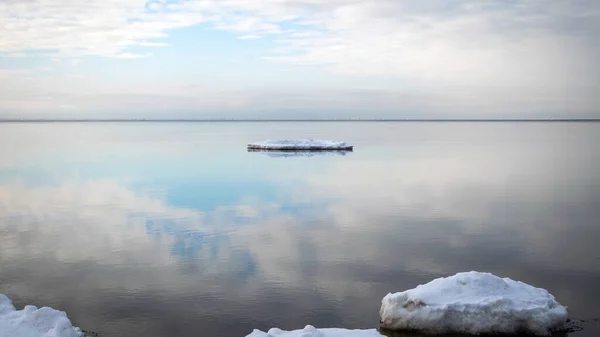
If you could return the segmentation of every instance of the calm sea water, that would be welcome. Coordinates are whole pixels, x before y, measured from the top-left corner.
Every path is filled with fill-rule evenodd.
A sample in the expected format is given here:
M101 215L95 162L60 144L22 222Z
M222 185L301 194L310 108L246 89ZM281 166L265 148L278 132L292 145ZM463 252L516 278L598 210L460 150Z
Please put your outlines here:
M549 289L568 308L572 318L588 320L584 330L572 336L596 336L600 333L593 322L600 314L600 123L406 123L370 122L292 123L0 123L0 292L12 298L18 308L28 303L65 310L75 324L104 336L152 337L181 336L243 337L255 328L302 328L306 323L321 327L377 328L380 301L384 295L462 271L487 271ZM302 137L346 140L355 145L355 152L344 155L319 155L308 157L282 157L246 152L245 143L272 138L298 138Z

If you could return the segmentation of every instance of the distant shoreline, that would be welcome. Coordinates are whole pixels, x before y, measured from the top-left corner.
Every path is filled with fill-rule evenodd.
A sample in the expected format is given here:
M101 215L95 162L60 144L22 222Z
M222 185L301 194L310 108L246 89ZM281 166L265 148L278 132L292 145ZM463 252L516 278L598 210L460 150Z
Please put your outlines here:
M583 118L575 119L558 118L556 119L0 119L0 123L55 123L59 122L78 123L95 123L118 122L185 122L198 123L221 122L600 122L600 118L593 118L587 119Z

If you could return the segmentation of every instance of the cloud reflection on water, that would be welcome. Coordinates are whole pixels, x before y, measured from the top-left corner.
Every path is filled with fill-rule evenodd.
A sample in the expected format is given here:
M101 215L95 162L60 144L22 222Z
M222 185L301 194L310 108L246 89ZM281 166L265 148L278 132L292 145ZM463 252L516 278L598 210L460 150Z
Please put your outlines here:
M0 237L0 292L8 293L18 301L56 306L69 312L80 325L115 335L124 331L133 336L162 336L175 327L176 336L202 330L215 336L242 336L253 328L297 328L304 325L360 327L376 326L380 298L388 292L405 289L439 276L472 269L489 271L547 288L579 318L599 317L595 287L600 278L598 240L600 173L595 169L600 159L589 147L594 129L576 129L579 137L572 137L572 128L554 141L543 138L536 127L533 131L512 139L501 133L478 143L450 127L443 142L388 141L345 157L298 158L298 165L288 165L285 161L269 160L273 166L261 171L265 162L242 151L220 157L200 156L191 160L176 151L158 168L138 173L142 186L129 184L119 170L108 170L114 177L87 177L84 169L75 181L64 174L51 183L24 182L5 173L0 188L0 230L7 234ZM167 196L182 174L190 184L211 179L239 179L241 165L251 165L256 185L245 185L215 207L199 204L184 206L173 204ZM116 167L128 163L101 156L99 162ZM265 194L256 189L259 183L277 191ZM156 161L156 151L135 160ZM212 158L210 171L198 163ZM213 174L219 166L224 168L221 176ZM160 184L152 180L158 174L163 177ZM194 191L200 196L212 191ZM180 166L187 158L189 166Z

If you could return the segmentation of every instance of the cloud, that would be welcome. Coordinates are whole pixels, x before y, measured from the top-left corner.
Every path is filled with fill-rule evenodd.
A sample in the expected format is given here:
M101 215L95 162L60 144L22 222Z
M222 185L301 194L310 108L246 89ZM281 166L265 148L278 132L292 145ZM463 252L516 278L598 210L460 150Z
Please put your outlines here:
M242 35L237 38L243 40L257 39L262 38L262 36L257 34L251 34L249 35Z
M16 52L14 53L0 53L0 58L25 58L30 56L30 55L26 53Z
M132 59L143 58L152 56L152 54L150 53L143 54L127 53L122 53L115 56L116 58L127 59Z
M600 27L597 20L600 15L600 5L592 1L561 3L547 0L541 1L520 0L509 3L431 0L420 2L383 0L365 1L341 0L322 2L309 0L223 1L190 1L168 4L143 0L109 1L97 1L85 5L62 0L38 0L20 1L11 0L0 3L0 26L5 37L0 45L0 51L50 50L117 57L128 45L160 43L143 40L167 37L167 30L208 22L220 29L243 33L243 35L284 33L290 53L285 60L311 64L333 64L338 71L384 75L421 73L429 71L426 76L482 76L493 67L511 65L511 57L520 57L530 63L528 51L539 50L533 57L549 51L547 56L560 57L559 51L569 56L572 50L568 45L552 43L559 42L574 43L584 47L583 42L591 42ZM484 74L464 73L464 69L481 69ZM282 24L293 24L296 29L282 30ZM360 62L365 62L369 66L351 67ZM586 49L577 51L584 55ZM543 63L546 59L536 58Z
M247 17L235 18L235 17L231 19L232 23L221 22L217 23L216 28L231 31L243 33L246 32L253 32L267 34L276 34L280 32L279 26L275 24L265 22L258 18L254 17ZM222 19L221 21L226 21Z
M5 36L0 43L0 51L8 52L25 51L56 51L60 55L71 56L94 55L112 57L120 57L126 48L139 42L167 37L165 30L189 26L203 21L203 17L197 12L170 12L163 10L156 12L146 10L146 0L104 1L94 1L87 4L61 0L31 0L27 1L9 0L0 3L0 27L0 35Z
M6 79L18 76L24 76L31 72L25 69L4 69L0 68L0 80L2 79Z
M252 1L242 4L238 1L226 2L230 7L241 7L253 13L260 13L276 22L287 17L297 17L303 24L298 30L277 38L281 45L274 54L265 56L269 60L302 65L323 67L335 73L352 76L395 78L405 83L401 88L412 87L438 96L450 91L459 91L454 103L459 103L462 109L471 110L469 103L479 107L497 106L501 109L521 110L548 109L557 104L576 110L595 110L599 102L594 92L600 90L600 69L595 61L600 55L600 45L596 37L600 29L600 6L597 2L587 1L563 3L552 1L515 1L508 3L469 1L425 1L421 2L377 0L373 1L337 1L320 3L309 1L272 1L260 6Z
M137 45L145 47L165 47L170 45L168 43L158 42L141 42Z
M365 1L347 0L320 1L310 0L194 0L179 2L164 2L140 0L77 2L62 0L10 0L0 3L0 52L7 57L24 56L34 52L63 57L78 57L90 55L127 59L151 57L150 53L137 53L127 49L134 46L157 47L168 45L165 41L173 29L188 27L202 23L206 26L239 34L238 39L271 38L276 46L262 55L264 60L314 68L345 77L374 78L382 81L377 95L392 95L397 103L386 105L397 111L436 111L442 114L490 115L499 114L514 116L560 115L597 116L600 69L596 61L600 56L600 44L596 36L600 30L600 3L588 0L566 2L521 0L507 2L438 0L414 1L380 0ZM322 95L311 93L316 104ZM35 109L37 105L25 102L22 105ZM343 88L358 85L349 80ZM243 108L253 107L247 99ZM350 98L349 88L343 95ZM13 104L4 102L5 109ZM343 103L335 108L343 109Z

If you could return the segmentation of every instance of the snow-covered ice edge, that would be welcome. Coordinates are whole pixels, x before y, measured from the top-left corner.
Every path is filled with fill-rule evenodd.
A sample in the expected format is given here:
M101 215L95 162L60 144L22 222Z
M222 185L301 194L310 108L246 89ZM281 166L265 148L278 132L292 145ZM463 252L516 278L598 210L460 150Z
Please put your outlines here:
M329 151L334 150L342 150L351 151L353 150L353 146L345 142L326 140L300 139L295 140L270 140L248 144L247 147L250 150L265 150L288 151L320 151L325 150Z
M383 337L376 329L364 330L353 330L334 328L318 329L308 324L304 329L291 331L284 331L277 328L273 328L266 332L255 330L250 334L245 337L323 337Z
M32 305L27 305L21 310L16 310L11 301L7 296L0 294L0 337L81 337L85 335L80 328L73 327L65 312L46 307L38 308Z

